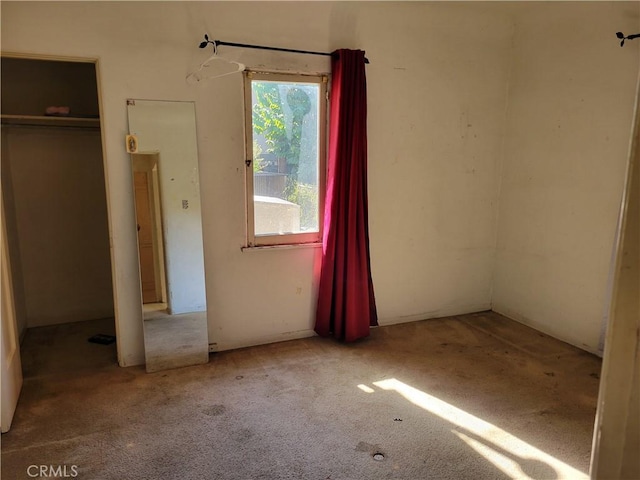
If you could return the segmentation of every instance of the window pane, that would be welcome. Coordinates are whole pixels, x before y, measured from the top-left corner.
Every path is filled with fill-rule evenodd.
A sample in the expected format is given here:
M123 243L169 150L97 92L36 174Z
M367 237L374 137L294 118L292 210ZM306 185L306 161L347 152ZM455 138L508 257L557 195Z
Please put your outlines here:
M320 85L316 83L301 83L274 81L252 80L253 177L254 209L254 232L256 236L289 234L294 233L311 233L319 231L319 125Z

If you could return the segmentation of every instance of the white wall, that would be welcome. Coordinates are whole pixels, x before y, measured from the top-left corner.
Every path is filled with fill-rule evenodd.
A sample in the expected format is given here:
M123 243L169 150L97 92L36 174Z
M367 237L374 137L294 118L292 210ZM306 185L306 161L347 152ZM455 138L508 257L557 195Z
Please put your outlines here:
M558 4L543 2L514 8L517 20L513 45L504 163L502 178L493 301L494 310L589 351L598 351L602 320L606 312L606 294L618 211L622 195L632 121L640 44L631 42L620 48L614 32L635 33L640 29L640 4L619 2L568 2Z
M358 19L356 31L372 60L368 67L370 228L373 278L381 323L386 324L490 309L491 277L495 237L498 186L509 66L508 61L512 24L499 5L401 2L392 6L374 4L353 15Z
M2 45L3 51L98 58L99 64L116 295L120 365L143 363L143 353L133 197L129 158L124 149L127 97L196 101L210 341L221 349L311 335L320 252L317 248L240 252L245 233L242 77L231 76L190 86L184 76L211 53L196 48L204 33L223 40L325 51L341 48L364 48L372 63L367 67L369 90L369 166L370 222L373 276L382 324L488 309L496 220L498 170L503 129L511 24L499 5L434 3L180 2L147 3L111 2L52 3L2 2ZM327 58L221 47L221 53L254 67L300 71L329 71Z

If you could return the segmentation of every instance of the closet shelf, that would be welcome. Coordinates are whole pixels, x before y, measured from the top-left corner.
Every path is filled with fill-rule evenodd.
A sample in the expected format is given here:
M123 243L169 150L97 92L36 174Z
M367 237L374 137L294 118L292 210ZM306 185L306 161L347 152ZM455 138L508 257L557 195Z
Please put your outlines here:
M15 115L11 114L1 114L1 124L6 125L45 126L66 127L99 128L101 119L93 117L54 116Z

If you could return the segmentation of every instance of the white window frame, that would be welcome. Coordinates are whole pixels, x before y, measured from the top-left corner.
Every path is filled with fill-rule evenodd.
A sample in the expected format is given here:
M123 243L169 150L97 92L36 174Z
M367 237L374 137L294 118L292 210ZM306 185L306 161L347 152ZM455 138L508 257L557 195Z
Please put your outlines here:
M246 216L247 236L246 243L248 247L309 244L322 242L325 195L326 191L326 178L327 162L326 157L328 124L327 120L328 100L327 92L328 84L328 76L320 74L303 74L275 73L252 71L245 71L244 76L245 116L245 138ZM278 234L272 235L256 235L254 217L253 128L252 93L252 80L260 80L288 82L315 83L320 86L319 109L318 163L318 232Z

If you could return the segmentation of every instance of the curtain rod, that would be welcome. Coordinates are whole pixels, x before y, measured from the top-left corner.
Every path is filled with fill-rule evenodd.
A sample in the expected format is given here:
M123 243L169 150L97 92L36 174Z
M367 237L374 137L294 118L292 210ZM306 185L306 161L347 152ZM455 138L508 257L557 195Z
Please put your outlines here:
M331 56L331 53L312 51L267 46L230 42L219 40L209 40L207 33L204 36L205 41L200 43L199 48L205 48L210 42L213 46L215 54L218 45L236 47L246 48L267 50L294 53L317 55L327 56ZM367 65L370 61L365 57L364 61Z

